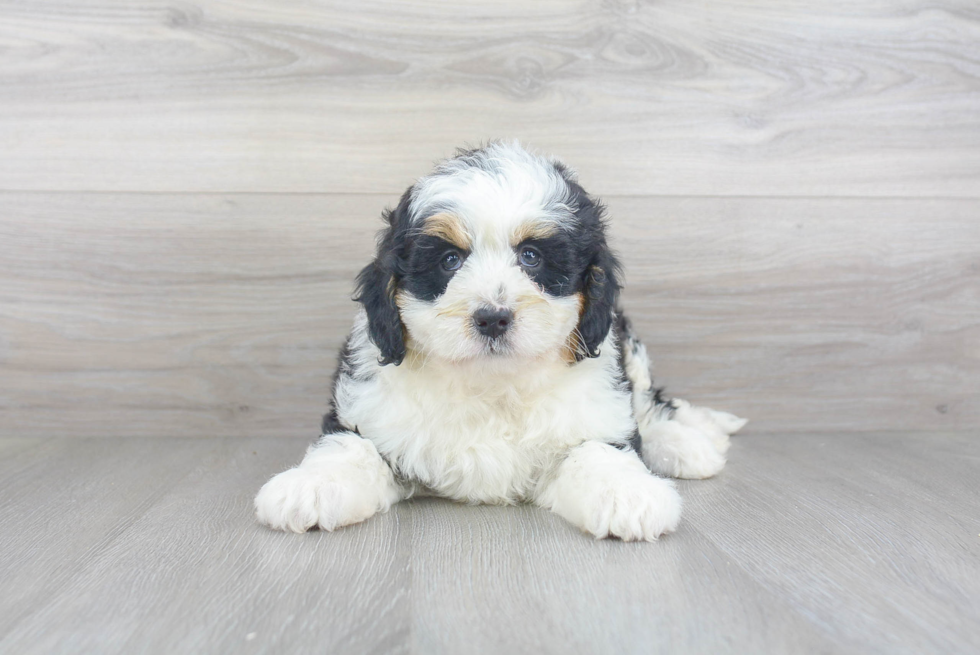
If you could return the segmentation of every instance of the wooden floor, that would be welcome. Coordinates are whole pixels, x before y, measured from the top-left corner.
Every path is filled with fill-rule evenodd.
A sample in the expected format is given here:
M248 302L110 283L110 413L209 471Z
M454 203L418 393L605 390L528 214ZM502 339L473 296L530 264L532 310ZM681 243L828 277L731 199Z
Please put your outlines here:
M652 544L594 541L547 512L531 507L469 507L429 498L400 504L389 513L335 533L281 534L257 526L251 518L251 495L270 474L296 461L305 444L296 439L0 439L0 653L270 652L567 653L788 652L976 653L980 647L980 443L976 434L838 433L805 435L746 435L735 439L728 469L716 480L680 483L686 514L678 532Z

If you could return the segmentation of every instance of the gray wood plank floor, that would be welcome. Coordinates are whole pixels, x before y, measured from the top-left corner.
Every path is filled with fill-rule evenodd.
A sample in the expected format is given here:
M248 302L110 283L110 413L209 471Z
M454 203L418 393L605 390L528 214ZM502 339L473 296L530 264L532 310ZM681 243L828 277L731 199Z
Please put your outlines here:
M399 504L389 513L335 533L281 534L257 526L251 518L251 495L270 474L296 462L305 440L264 438L178 439L0 439L0 653L273 652L566 653L789 652L972 653L980 649L980 444L977 433L948 433L856 433L745 435L734 440L728 469L716 480L680 483L686 513L679 531L651 545L592 540L545 512L531 507L468 507L430 498Z

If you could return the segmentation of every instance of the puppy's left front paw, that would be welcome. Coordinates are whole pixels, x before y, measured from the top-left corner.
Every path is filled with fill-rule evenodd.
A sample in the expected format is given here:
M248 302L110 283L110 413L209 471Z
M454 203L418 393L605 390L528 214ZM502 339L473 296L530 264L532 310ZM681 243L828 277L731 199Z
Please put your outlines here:
M625 541L654 541L663 534L673 532L677 527L681 513L681 499L672 482L647 474L621 483L613 483L591 490L585 500L586 506L584 528L598 538L617 537Z
M681 516L681 498L671 481L651 475L635 453L616 449L606 444L588 442L574 449L560 468L554 480L541 490L536 502L568 520L575 525L598 538L617 537L627 541L641 540L654 541L661 535L675 530Z

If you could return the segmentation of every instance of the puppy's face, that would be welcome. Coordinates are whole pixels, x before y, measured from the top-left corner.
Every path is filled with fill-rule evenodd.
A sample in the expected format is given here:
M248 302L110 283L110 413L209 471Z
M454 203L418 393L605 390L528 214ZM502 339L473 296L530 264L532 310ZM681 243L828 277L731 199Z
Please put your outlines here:
M361 273L359 295L368 312L372 338L381 351L383 363L400 363L407 349L450 361L495 358L531 357L558 351L571 363L584 356L593 356L609 329L617 291L617 264L606 246L600 206L586 195L563 166L533 155L517 146L494 144L483 149L462 153L408 190L397 208L386 216L389 225L380 242L377 259Z
M576 283L584 263L579 261L570 231L543 214L541 205L528 203L509 207L500 201L490 204L493 214L457 204L453 209L421 217L418 236L408 241L406 270L396 295L396 303L413 346L430 355L455 360L483 357L532 356L564 347L572 354L577 346L572 334L578 322L582 303L580 284ZM471 189L463 185L460 191L465 197ZM570 216L558 220L570 224Z

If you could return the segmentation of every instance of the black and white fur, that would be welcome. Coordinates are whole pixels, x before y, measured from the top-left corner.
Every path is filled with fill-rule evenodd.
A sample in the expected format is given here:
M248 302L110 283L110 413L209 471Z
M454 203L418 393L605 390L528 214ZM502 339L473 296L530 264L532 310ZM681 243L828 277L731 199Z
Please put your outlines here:
M271 528L301 532L317 526L325 531L362 521L415 494L433 494L469 503L508 504L527 501L550 509L597 538L613 536L626 540L653 540L677 527L682 504L673 482L660 476L707 479L723 469L730 436L746 423L736 416L665 398L651 381L649 356L617 305L621 277L618 262L606 243L603 207L583 190L572 171L557 161L539 157L514 144L493 143L481 149L461 152L410 188L395 209L388 212L375 259L359 274L357 299L363 304L344 348L334 382L331 412L324 418L323 432L298 466L273 477L254 499L258 520Z

